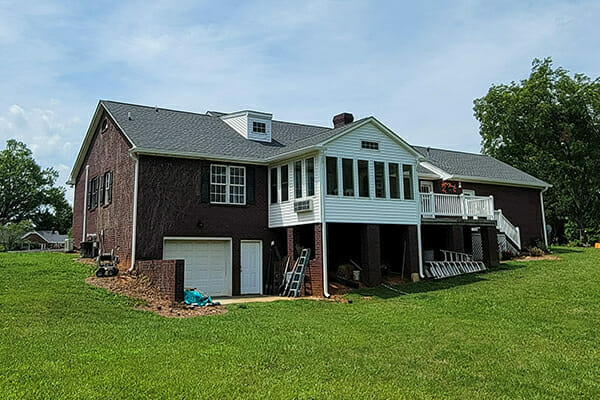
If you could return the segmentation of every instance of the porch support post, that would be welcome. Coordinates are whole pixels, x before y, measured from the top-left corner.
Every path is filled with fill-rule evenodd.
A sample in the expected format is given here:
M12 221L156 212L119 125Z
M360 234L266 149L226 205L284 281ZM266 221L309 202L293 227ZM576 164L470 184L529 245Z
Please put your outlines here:
M464 239L464 231L462 225L451 225L449 231L449 238L448 243L450 250L463 253L465 252Z
M499 257L497 232L495 226L482 226L480 229L481 235L483 255L483 261L487 268L499 266Z
M380 241L380 229L379 225L371 224L366 224L361 226L361 265L366 269L361 272L365 275L365 283L369 286L378 286L381 282L381 264Z

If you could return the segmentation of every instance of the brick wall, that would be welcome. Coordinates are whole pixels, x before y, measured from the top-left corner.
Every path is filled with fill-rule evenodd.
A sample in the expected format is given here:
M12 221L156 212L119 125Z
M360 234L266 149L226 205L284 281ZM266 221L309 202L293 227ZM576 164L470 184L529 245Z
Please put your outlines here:
M108 128L102 132L98 126L92 139L90 146L76 180L75 187L73 218L73 224L72 228L75 248L79 248L83 229L83 214L88 202L85 198L85 166L89 164L89 172L88 181L109 171L113 171L112 203L104 206L99 205L95 210L87 210L86 234L96 234L98 239L104 230L104 252L110 252L113 248L119 257L121 268L128 268L131 260L131 250L132 232L134 179L135 163L127 152L131 146L110 117L105 112L100 120L101 122L106 118L108 122Z
M309 265L306 272L305 279L305 283L303 291L303 295L315 296L319 297L323 296L324 291L323 278L323 263L322 240L322 224L314 224L314 259L309 260ZM295 263L294 252L294 227L286 227L287 235L287 255L292 259L291 263Z
M146 260L144 261L136 261L135 266L135 273L143 275L149 278L153 285L157 288L170 299L174 301L183 301L184 293L184 260Z

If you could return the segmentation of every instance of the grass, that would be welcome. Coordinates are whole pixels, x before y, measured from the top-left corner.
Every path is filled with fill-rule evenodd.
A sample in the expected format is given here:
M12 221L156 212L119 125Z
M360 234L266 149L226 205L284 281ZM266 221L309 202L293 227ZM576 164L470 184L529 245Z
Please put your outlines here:
M534 398L600 398L600 250L557 249L562 261L509 262L493 273L465 276L438 282L424 282L401 287L409 295L399 295L387 289L373 289L350 295L353 304L311 301L260 303L231 306L225 315L185 319L168 319L132 308L135 301L85 284L83 279L91 273L89 267L73 262L72 256L60 254L0 254L0 399L85 398L332 398L384 399L447 398L495 399Z

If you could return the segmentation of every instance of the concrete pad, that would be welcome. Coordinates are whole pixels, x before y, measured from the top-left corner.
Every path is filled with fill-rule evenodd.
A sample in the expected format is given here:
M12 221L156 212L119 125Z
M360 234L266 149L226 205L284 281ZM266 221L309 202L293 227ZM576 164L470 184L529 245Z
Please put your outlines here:
M282 300L290 300L301 299L303 298L282 297L278 296L256 295L249 295L245 296L223 297L217 297L213 298L214 301L219 302L223 305L232 304L244 303L263 302L272 302Z

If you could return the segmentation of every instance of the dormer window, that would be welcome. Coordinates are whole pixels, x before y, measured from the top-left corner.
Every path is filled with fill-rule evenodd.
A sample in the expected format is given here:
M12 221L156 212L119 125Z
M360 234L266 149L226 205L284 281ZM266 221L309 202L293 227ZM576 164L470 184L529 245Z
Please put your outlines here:
M258 133L265 134L266 132L266 123L253 121L253 131L254 133Z

